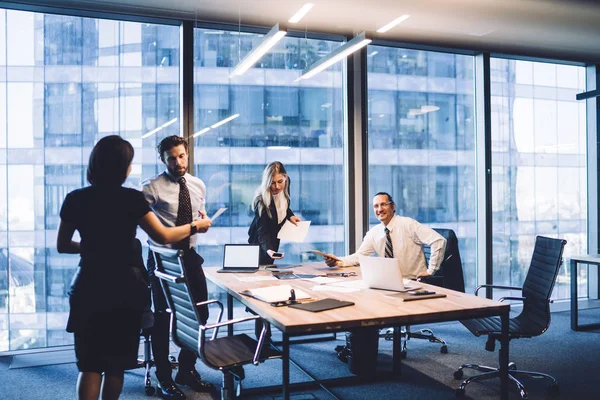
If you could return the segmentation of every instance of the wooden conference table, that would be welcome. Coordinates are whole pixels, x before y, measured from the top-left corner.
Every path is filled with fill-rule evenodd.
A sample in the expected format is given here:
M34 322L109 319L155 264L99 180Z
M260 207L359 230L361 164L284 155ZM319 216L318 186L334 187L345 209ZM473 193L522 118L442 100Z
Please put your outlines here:
M448 297L405 302L385 296L394 293L384 290L362 289L358 291L347 293L332 291L312 291L316 283L303 279L245 282L238 279L271 275L269 271L261 270L253 274L237 273L217 273L217 267L205 267L204 271L208 279L227 293L228 319L233 318L233 297L263 318L282 332L282 386L283 398L287 400L290 396L289 369L289 353L290 337L303 335L340 332L362 327L394 327L493 316L501 316L502 324L501 347L499 353L499 363L501 371L501 399L508 399L508 366L509 346L508 331L510 306L499 302L438 287L419 283L425 289L446 293ZM299 288L315 298L334 298L340 300L352 301L356 305L315 313L284 307L273 307L267 303L239 294L242 290L276 285L288 284L295 288ZM292 268L295 273L317 274L322 275L333 270L322 263L312 263ZM393 351L393 372L400 373L400 330L395 328ZM350 267L336 270L346 272L355 272L358 276L341 278L345 281L360 279L360 267ZM231 328L229 335L234 334ZM336 356L332 350L332 357Z

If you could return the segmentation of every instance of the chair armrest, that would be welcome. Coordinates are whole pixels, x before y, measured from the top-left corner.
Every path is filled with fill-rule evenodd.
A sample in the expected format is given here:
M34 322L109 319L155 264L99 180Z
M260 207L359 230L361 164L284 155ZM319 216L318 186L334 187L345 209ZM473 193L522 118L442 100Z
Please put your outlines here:
M505 300L510 300L523 301L527 298L523 297L519 297L507 296L499 299L498 301L503 302Z
M169 281L175 283L180 283L185 282L185 278L180 276L175 276L159 271L155 269L154 273L156 277L160 279Z
M257 315L252 315L254 316L251 316L240 318L212 324L201 325L199 330L207 330L217 328L219 328L223 326L231 325L247 321L258 319L261 318Z
M224 310L223 304L218 300L214 299L213 299L205 301L199 302L194 305L197 307L207 305L215 303L220 307L219 312L217 318L217 323L221 322ZM211 340L213 340L217 337L218 333L218 326L214 331Z
M478 291L482 288L504 289L509 290L522 290L522 288L521 287L517 287L503 286L499 285L483 284L485 285L480 285L476 288L475 293L475 295L478 295Z

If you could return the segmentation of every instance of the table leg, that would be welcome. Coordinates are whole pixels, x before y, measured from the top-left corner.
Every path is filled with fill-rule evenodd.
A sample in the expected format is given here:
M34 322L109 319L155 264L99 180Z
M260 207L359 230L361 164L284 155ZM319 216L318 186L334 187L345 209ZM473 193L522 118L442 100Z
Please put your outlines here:
M393 328L393 361L392 370L394 374L401 374L401 368L402 364L401 359L401 349L402 345L401 334L401 326L397 326Z
M282 382L283 400L289 400L290 396L289 379L289 374L290 370L289 369L290 365L289 354L289 337L284 331L282 334Z
M499 363L501 386L501 400L508 400L508 387L509 379L508 374L509 352L509 312L507 311L501 315L501 326L502 332L500 341L501 347L499 353Z
M577 276L577 260L570 260L571 287L571 329L577 332L578 328L578 287Z
M234 310L233 303L233 297L231 294L227 293L227 316L228 320L232 320L233 318L233 308ZM233 336L233 328L234 330L233 324L227 326L228 337L229 336Z

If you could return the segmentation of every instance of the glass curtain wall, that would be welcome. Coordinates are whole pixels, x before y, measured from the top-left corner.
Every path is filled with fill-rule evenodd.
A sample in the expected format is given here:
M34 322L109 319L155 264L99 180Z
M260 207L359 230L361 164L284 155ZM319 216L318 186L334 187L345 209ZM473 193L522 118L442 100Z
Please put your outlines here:
M60 207L67 192L87 185L85 171L91 149L99 138L117 133L130 141L136 150L133 169L126 185L138 188L142 177L158 170L154 148L156 141L165 134L179 134L179 123L172 123L153 136L142 140L142 135L179 117L179 27L6 10L0 10L0 352L14 350L72 344L72 335L65 332L68 309L68 289L79 260L78 256L58 254L55 249Z
M369 200L379 191L391 193L396 203L396 214L412 218L433 228L451 228L458 236L467 292L476 286L476 203L474 85L474 58L470 56L375 46L369 46L367 52L368 82L368 158ZM369 221L371 227L379 223L369 206Z
M493 259L493 282L500 285L521 286L527 273L536 235L566 239L565 256L587 253L586 102L576 101L576 94L585 91L585 67L491 58L492 143ZM553 298L570 298L569 273L566 263L561 269L555 289ZM585 296L587 292L586 269L581 269L579 293ZM493 295L500 297L500 292Z
M340 253L344 252L344 238L343 119L342 62L306 81L294 82L305 68L340 45L340 42L292 37L286 36L256 64L240 76L231 77L232 70L251 50L260 44L263 35L243 32L196 28L194 35L194 173L207 184L207 211L210 216L220 207L227 207L227 211L216 220L207 234L199 236L199 250L205 260L205 265L222 265L224 243L247 243L249 227L254 215L252 204L261 180L263 170L271 161L282 161L290 177L291 209L303 220L312 222L305 243L281 243L280 250L286 256L278 263L296 263L317 260L315 254L306 252L311 249ZM234 117L227 122L215 128L216 123Z

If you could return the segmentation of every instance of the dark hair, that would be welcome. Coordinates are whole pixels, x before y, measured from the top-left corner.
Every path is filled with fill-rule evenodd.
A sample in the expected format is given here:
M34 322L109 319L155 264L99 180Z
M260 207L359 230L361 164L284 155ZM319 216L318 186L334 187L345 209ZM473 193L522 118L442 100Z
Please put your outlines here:
M164 138L157 146L157 151L159 154L160 158L163 163L166 163L164 157L164 153L179 145L183 145L185 149L186 153L188 153L188 144L186 140L182 137L176 135L172 135Z
M94 186L119 186L123 184L127 177L127 172L134 156L134 149L130 143L117 135L110 135L99 140L94 147L90 155L87 171L87 179L90 184Z
M377 192L374 197L381 195L384 195L388 197L388 202L389 202L393 205L395 205L395 203L392 197L389 193L385 192Z

